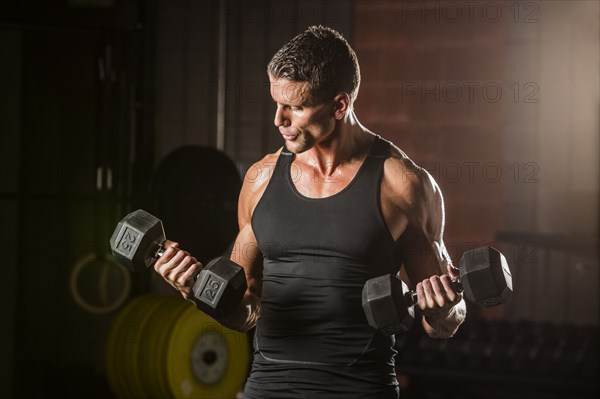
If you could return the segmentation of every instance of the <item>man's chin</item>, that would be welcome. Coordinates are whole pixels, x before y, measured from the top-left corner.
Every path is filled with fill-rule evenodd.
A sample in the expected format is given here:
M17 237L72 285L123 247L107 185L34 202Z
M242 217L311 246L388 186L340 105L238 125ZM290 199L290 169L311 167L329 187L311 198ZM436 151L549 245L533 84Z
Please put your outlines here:
M294 154L298 154L302 153L306 151L311 147L305 144L307 143L299 143L286 141L283 146L287 149L286 150Z

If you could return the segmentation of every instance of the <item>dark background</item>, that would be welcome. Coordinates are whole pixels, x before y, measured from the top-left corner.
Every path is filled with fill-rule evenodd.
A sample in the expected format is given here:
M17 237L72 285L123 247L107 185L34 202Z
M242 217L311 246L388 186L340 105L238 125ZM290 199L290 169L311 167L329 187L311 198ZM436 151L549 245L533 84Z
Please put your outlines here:
M112 397L105 379L103 357L107 331L122 302L116 303L121 293L128 299L147 292L173 294L150 273L125 276L120 270L99 268L113 226L127 212L141 207L156 211L156 183L159 166L173 150L187 145L221 148L242 172L263 155L283 145L272 123L273 111L265 69L268 60L283 43L312 24L325 24L341 31L357 51L363 79L355 109L359 120L371 130L395 143L439 182L446 204L446 242L455 263L468 248L492 243L503 250L511 266L515 287L513 299L503 307L468 313L471 323L509 323L514 334L504 348L513 372L469 371L447 361L450 346L432 348L434 366L401 351L402 381L409 397L449 397L475 385L469 397L491 397L490 391L503 389L503 396L583 397L599 389L584 373L597 372L598 346L577 347L582 329L598 330L598 229L600 93L599 88L599 3L595 1L356 1L76 0L25 0L0 7L0 208L3 284L0 296L0 397ZM534 376L517 372L515 350L545 371ZM551 372L555 364L564 364L576 372ZM217 227L209 226L198 235L208 240ZM189 218L204 220L200 211L191 206ZM544 332L520 337L541 325ZM210 249L200 249L201 257L211 257Z

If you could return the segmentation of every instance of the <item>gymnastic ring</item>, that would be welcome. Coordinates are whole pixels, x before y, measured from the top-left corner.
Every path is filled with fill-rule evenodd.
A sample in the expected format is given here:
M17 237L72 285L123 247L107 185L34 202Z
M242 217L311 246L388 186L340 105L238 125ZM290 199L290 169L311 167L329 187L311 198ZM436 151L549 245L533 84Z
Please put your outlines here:
M92 253L81 258L74 266L70 274L70 292L73 299L78 306L89 313L96 314L104 314L109 313L119 308L126 300L130 294L131 282L130 273L114 261L111 254L107 254L103 262L104 266L100 271L99 288L101 296L106 298L107 272L109 265L115 265L120 272L123 278L123 287L116 299L104 306L100 306L92 304L85 300L81 295L78 288L78 277L84 267L97 259L96 254Z

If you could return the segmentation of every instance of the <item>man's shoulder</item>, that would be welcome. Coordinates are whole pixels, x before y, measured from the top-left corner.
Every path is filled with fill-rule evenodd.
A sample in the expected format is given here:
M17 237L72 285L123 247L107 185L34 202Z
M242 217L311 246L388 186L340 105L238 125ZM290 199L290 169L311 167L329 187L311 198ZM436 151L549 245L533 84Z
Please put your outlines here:
M382 192L395 199L405 205L413 206L439 193L439 187L431 175L423 168L419 166L402 151L397 147L391 144L390 149L390 153L384 164L384 173L382 183Z
M263 185L269 181L272 175L279 156L282 150L281 148L277 151L266 155L261 159L250 166L246 172L244 178L244 185L248 188L255 189Z
M394 145L390 145L390 153L384 164L384 177L389 178L394 181L411 186L418 186L428 181L430 176L428 172L423 168L419 166L401 150Z
M238 215L240 219L240 225L250 222L253 211L265 190L273 174L277 160L281 152L281 148L277 151L266 155L260 160L252 164L248 169L245 174L240 194L239 203Z

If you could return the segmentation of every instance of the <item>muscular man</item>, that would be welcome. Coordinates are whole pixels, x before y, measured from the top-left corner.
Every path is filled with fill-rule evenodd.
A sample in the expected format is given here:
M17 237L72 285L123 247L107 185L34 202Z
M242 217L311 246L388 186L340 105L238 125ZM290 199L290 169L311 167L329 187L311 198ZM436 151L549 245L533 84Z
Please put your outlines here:
M274 55L267 68L275 111L274 123L286 144L278 151L266 156L249 169L242 187L239 204L239 231L231 259L244 268L249 287L242 301L233 313L219 320L224 326L244 332L255 326L253 366L243 394L246 399L287 398L398 398L394 366L394 340L377 332L368 325L361 304L361 290L368 279L388 273L397 273L416 290L424 329L432 337L446 338L452 336L464 319L466 312L463 300L449 282L457 276L443 243L444 209L440 189L428 173L416 165L399 149L361 125L353 109L360 82L360 70L355 53L339 33L326 27L312 27L287 43ZM203 266L172 242L154 268L189 300L194 277Z

